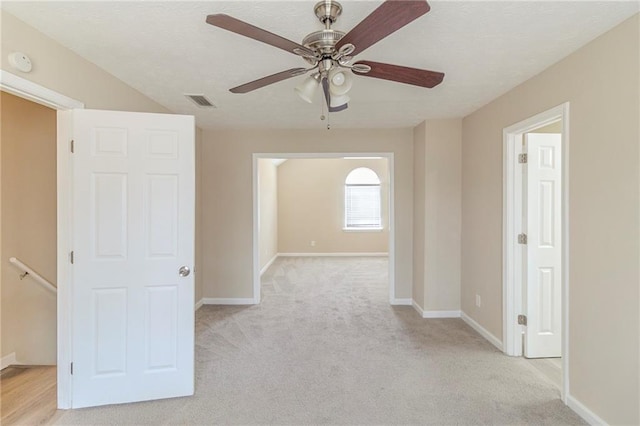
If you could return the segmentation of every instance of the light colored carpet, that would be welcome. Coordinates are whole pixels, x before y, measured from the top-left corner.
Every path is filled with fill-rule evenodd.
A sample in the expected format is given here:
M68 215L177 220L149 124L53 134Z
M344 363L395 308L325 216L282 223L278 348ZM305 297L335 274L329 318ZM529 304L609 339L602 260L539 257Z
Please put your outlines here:
M284 258L276 261L263 277L263 302L257 306L204 306L197 312L196 333L196 396L185 398L69 411L60 417L58 424L415 424L488 424L531 425L584 424L578 416L561 403L558 389L523 359L506 357L459 319L423 319L410 307L391 307L388 303L386 258Z

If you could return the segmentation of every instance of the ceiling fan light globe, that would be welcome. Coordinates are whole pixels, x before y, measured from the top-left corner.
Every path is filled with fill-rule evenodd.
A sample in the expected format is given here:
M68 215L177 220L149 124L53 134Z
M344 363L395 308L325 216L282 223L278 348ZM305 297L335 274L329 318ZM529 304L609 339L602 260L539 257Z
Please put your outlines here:
M345 95L337 95L339 96L332 95L330 99L330 107L335 108L349 103L350 102L350 98L348 95L344 94Z
M334 68L330 71L329 75L330 87L330 92L332 96L337 97L341 96L346 95L351 88L353 82L351 73L347 70Z
M343 72L335 72L333 76L331 81L332 83L333 84L337 86L341 86L345 81L346 80Z
M309 76L300 84L294 89L300 98L309 103L313 103L313 99L318 89L319 85L318 81L313 76Z

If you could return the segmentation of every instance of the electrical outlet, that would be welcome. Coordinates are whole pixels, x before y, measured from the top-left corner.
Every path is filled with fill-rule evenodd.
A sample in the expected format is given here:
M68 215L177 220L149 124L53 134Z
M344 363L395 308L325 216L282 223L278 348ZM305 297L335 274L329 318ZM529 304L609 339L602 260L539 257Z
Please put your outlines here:
M481 307L481 299L480 295L476 294L476 302L475 302L477 307Z
M310 243L311 246L314 247L316 246L316 242L315 240L311 240Z

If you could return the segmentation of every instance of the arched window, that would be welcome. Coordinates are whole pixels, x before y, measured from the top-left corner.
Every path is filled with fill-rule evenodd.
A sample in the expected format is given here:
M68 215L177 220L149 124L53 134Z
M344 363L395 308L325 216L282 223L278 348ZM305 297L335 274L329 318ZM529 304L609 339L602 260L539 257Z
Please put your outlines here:
M374 171L368 168L361 167L353 170L349 173L345 181L345 229L380 229L382 226L381 211L381 192L380 179Z

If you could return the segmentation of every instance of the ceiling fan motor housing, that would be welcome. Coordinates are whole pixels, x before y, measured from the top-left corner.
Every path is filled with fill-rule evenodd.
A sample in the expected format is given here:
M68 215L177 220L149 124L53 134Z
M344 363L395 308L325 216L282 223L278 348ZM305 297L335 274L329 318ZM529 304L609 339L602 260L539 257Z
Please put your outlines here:
M337 1L329 0L323 0L314 5L314 10L315 14L318 18L323 24L328 25L335 23L338 17L342 11L342 6Z
M344 32L330 29L319 30L306 36L303 40L302 44L306 47L320 54L321 56L330 55L335 51L335 45L345 34Z
M302 45L317 53L319 57L327 58L335 53L335 46L340 39L346 34L341 31L332 30L331 25L335 23L342 10L342 6L337 1L331 0L323 0L315 4L314 11L319 20L325 25L325 29L308 34L302 41ZM304 58L310 63L314 65L318 62L310 58Z

